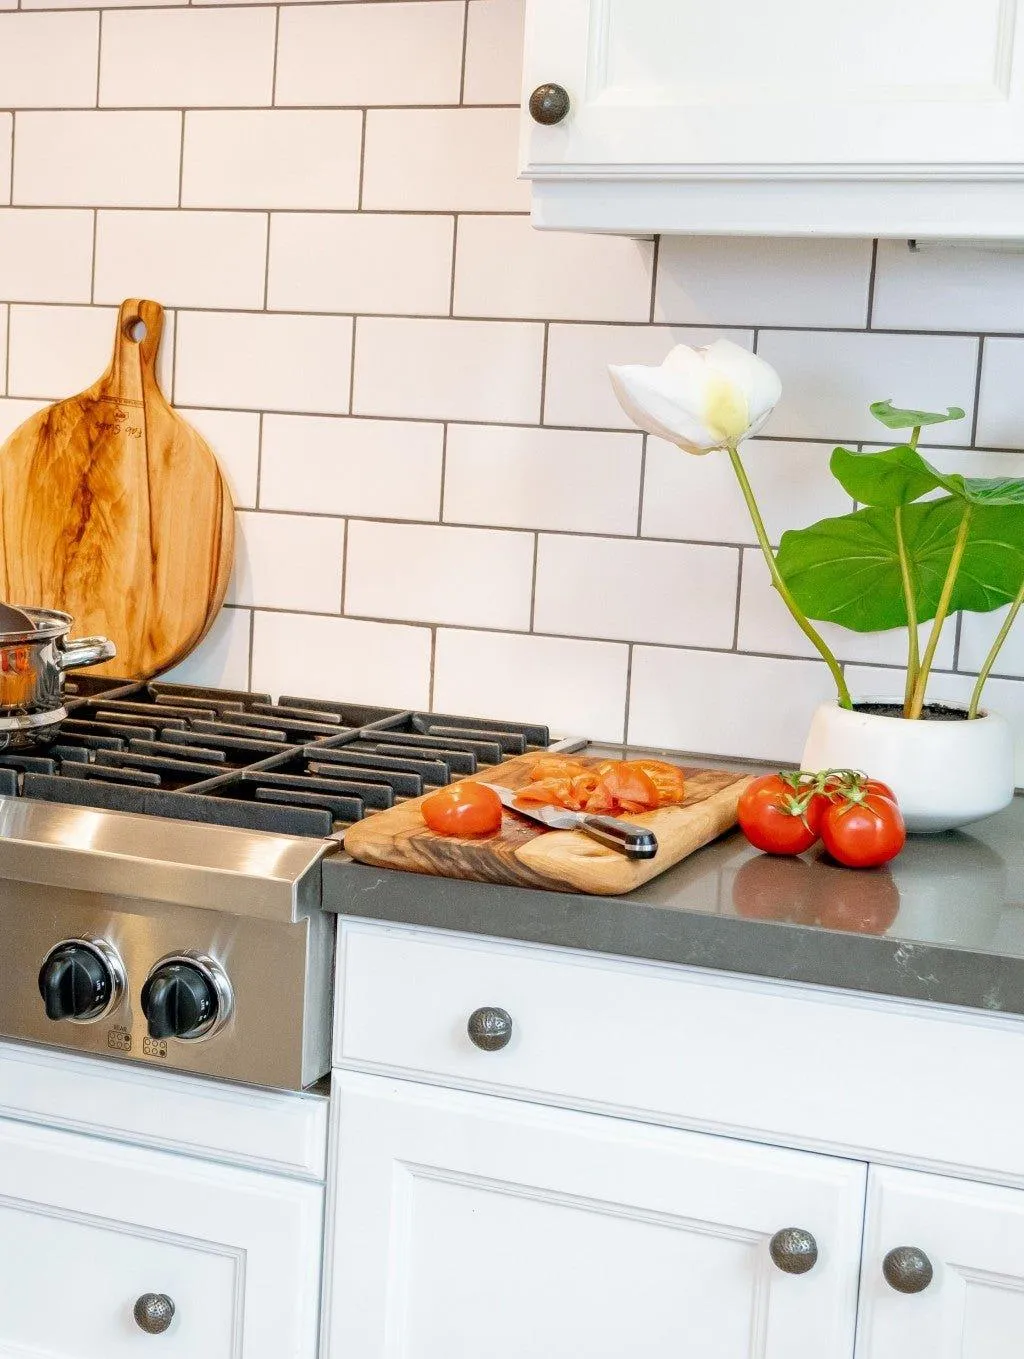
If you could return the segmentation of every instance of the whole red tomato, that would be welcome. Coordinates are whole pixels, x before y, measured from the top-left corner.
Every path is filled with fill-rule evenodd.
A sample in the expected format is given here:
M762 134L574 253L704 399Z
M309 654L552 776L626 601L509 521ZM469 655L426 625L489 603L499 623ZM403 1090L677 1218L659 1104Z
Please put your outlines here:
M829 801L811 786L803 786L796 777L776 774L757 777L742 793L738 806L738 821L747 838L756 848L772 854L793 855L801 853L815 843L818 838L822 818Z
M425 799L421 809L424 820L430 829L441 835L463 837L473 837L491 834L500 829L502 818L502 804L497 794L490 788L474 782L461 781L440 789Z
M902 815L895 801L876 792L860 790L855 793L837 795L826 810L821 822L821 837L825 848L831 857L847 867L872 867L888 862L902 850L906 839L906 831Z

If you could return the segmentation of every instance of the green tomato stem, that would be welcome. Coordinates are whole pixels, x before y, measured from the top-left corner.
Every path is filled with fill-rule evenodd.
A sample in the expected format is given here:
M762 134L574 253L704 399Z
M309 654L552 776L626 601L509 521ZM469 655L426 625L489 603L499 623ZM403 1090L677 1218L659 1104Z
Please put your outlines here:
M737 448L730 445L727 451L745 501L766 563L773 583L797 624L819 653L831 672L837 688L840 707L852 708L852 699L841 668L835 656L796 602L778 569L773 551L756 501Z
M922 430L922 426L918 425L913 428L909 442L909 446L913 449L917 450L918 443Z
M920 666L920 658L916 598L903 529L903 506L897 506L894 512L896 536L904 596L908 622L908 658L904 707L904 717L910 717L913 694L917 683Z
M907 716L912 719L919 719L924 706L926 686L943 625L948 614L954 588L968 539L973 507L969 503L965 509L950 560L925 652Z
M977 717L982 691L1002 647L1024 602L1024 585L1023 583L985 659L972 692L968 713L969 720Z

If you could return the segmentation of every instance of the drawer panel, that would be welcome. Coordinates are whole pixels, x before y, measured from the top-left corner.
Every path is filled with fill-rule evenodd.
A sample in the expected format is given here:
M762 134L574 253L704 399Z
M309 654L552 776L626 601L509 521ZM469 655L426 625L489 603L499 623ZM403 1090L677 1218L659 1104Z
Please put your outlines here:
M585 1107L598 1107L649 1119L894 1161L960 1169L985 1177L1024 1182L1024 1143L1018 1132L1024 1108L1019 1082L1007 1078L1024 1063L1024 1021L702 972L409 928L343 921L339 953L334 1065L391 1071L441 1083ZM513 1018L512 1039L501 1051L480 1052L467 1037L467 1016L480 1006L503 1007Z

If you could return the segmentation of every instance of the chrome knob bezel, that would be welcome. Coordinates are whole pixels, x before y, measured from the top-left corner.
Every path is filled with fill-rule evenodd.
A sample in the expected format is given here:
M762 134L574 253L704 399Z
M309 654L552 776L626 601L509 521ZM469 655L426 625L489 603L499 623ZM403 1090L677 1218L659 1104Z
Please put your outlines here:
M69 946L80 947L91 953L106 970L110 980L111 993L107 1003L102 1009L86 1017L65 1016L59 1022L85 1026L98 1023L109 1017L121 1004L127 992L127 973L119 952L111 942L103 938L83 937L68 937L60 940L47 951L40 965L41 973L55 953Z
M216 996L216 1005L213 1015L198 1029L190 1035L170 1038L166 1041L193 1043L206 1041L222 1030L231 1018L234 1008L234 992L225 969L217 960L206 954L191 950L171 953L163 956L154 963L147 974L144 984L149 982L162 967L174 964L182 964L194 967L212 987Z

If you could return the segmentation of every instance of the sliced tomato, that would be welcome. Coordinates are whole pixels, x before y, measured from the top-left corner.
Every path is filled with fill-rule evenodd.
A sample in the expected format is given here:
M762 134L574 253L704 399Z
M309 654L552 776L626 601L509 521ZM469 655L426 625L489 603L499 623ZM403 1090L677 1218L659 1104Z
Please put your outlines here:
M525 806L545 806L568 807L572 796L571 779L567 777L559 778L538 779L516 792L516 801Z
M601 763L596 770L616 805L626 812L639 812L654 809L658 804L658 793L653 781L638 765L632 762L617 761Z
M543 756L530 769L530 778L532 782L543 781L551 778L562 779L569 779L589 773L592 766L570 756Z
M657 794L659 807L679 804L684 801L686 793L684 772L679 766L666 762L655 760L640 759L632 763L644 773L653 783Z
M421 808L423 818L430 829L441 835L461 837L476 837L492 834L500 829L502 818L502 805L499 797L492 789L479 783L462 781L438 790L425 799Z

